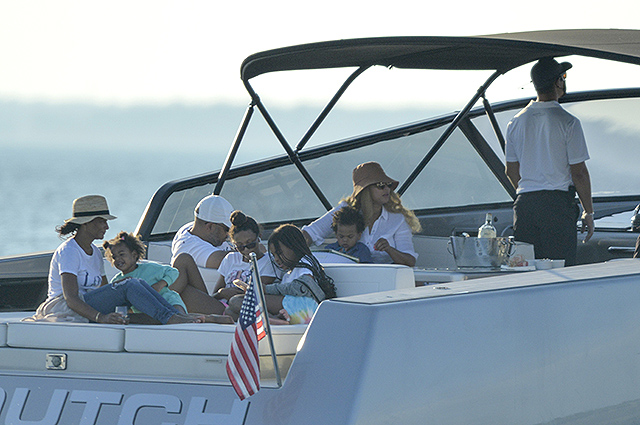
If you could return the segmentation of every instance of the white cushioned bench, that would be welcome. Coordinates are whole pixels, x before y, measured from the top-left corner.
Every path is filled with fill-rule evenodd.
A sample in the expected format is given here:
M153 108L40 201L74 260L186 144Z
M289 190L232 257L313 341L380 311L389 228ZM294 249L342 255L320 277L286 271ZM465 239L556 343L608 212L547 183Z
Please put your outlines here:
M133 325L126 326L89 323L47 322L18 322L21 318L29 316L29 313L16 313L15 317L3 314L0 323L0 346L63 350L146 353L213 355L227 355L236 325L204 324L190 324L157 326ZM405 289L414 287L413 269L405 266L380 264L363 265L359 264L324 264L327 274L334 279L338 296L342 297L398 289ZM306 325L291 325L289 326L272 326L274 343L278 354L286 355L295 354L299 340L306 329ZM259 348L261 355L267 355L269 351L268 343L262 343Z
M227 355L232 341L236 326L232 325L210 324L182 324L180 325L152 326L128 326L125 330L125 344L124 349L128 352L153 353L188 354L215 355ZM271 326L272 336L277 354L282 355L291 355L296 353L299 341L307 326L303 325L291 325L287 326ZM270 355L268 342L264 338L259 346L259 355Z
M65 350L98 351L116 352L124 350L124 325L112 325L89 323L49 322L9 322L7 328L7 345L11 347L48 349Z
M19 322L21 319L32 316L33 312L10 312L6 313L0 313L0 347L7 345L8 324L14 322Z

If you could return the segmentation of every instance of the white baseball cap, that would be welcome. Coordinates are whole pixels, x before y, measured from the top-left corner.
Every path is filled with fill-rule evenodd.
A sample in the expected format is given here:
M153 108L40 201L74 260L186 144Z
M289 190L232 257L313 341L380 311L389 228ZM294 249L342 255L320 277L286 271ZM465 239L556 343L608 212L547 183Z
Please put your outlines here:
M222 223L230 229L232 225L230 220L230 216L234 209L228 201L222 197L217 195L209 195L200 201L195 208L194 213L196 217L204 221L214 223Z

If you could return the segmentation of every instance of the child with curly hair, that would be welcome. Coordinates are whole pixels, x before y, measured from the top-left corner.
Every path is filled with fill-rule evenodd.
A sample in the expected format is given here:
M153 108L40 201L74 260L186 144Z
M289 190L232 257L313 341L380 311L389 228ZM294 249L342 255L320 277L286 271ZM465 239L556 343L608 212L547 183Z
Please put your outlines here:
M335 212L333 216L332 229L336 233L337 242L326 245L325 249L331 249L349 255L358 259L360 263L373 263L371 252L367 246L359 241L365 229L364 219L361 213L356 209L349 206L345 206Z
M110 283L115 285L128 279L139 279L147 283L161 295L166 301L183 314L188 314L187 308L180 295L168 287L174 283L186 277L180 275L179 271L171 266L149 261L139 262L146 254L146 247L139 237L127 232L121 231L113 240L103 242L106 257L120 272L113 277ZM205 322L231 323L230 319L222 316L214 315L205 315ZM142 313L133 305L131 309L133 313ZM143 323L145 319L140 319Z

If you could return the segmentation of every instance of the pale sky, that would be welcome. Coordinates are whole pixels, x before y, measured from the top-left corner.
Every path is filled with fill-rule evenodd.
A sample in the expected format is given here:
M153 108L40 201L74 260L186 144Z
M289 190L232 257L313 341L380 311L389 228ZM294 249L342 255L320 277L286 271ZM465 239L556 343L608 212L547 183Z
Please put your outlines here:
M438 2L397 0L387 2L336 0L305 2L285 0L235 2L211 0L114 0L107 2L80 0L0 0L0 100L63 102L83 102L124 105L158 103L189 103L210 104L218 102L246 103L249 99L239 78L240 64L245 57L259 51L303 43L358 37L427 35L473 35L546 29L585 28L639 28L640 4L637 0L572 0L486 1L470 0ZM289 92L277 92L276 100L284 103L312 101L323 91L335 89L320 77L313 79L314 92L300 89ZM429 90L429 99L434 101L451 97L450 84L458 84L454 78ZM591 74L574 66L578 81L591 79ZM512 83L521 87L529 82L525 72ZM420 102L425 96L417 93L412 101Z

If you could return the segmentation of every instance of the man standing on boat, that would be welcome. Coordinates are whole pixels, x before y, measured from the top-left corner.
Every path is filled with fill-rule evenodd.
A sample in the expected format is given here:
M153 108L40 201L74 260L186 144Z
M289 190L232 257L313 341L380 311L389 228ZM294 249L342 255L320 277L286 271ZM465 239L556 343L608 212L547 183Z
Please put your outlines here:
M226 241L231 224L230 216L234 209L228 201L220 196L210 195L201 200L197 205L194 211L194 221L186 224L177 231L172 243L172 264L180 254L185 253L190 255L199 267L218 268L222 260L232 248Z
M577 237L576 226L579 210L575 202L576 191L583 208L582 219L582 231L588 230L584 242L591 238L594 230L593 208L590 177L585 161L590 159L580 121L560 106L558 99L566 93L566 71L573 66L568 62L558 63L554 58L542 58L531 68L531 78L537 93L537 99L531 102L511 120L507 127L506 136L506 174L516 190L517 197L514 203L514 235L516 240L534 244L536 258L564 259L567 266L576 264Z

